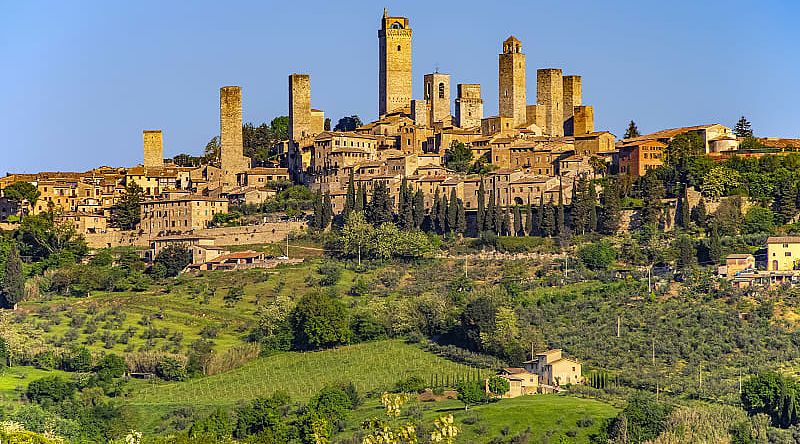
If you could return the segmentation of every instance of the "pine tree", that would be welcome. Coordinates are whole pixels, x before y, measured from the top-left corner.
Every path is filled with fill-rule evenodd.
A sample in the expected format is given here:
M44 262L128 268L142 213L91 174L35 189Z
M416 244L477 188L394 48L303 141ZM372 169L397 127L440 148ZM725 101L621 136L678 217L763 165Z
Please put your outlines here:
M420 229L424 221L425 215L425 211L424 194L421 188L416 191L414 195L413 200L412 210L414 222L414 226L416 229Z
M742 138L753 137L753 131L750 122L744 117L746 116L742 116L737 122L733 131L736 136Z
M478 232L484 231L485 227L486 212L485 203L485 188L483 179L481 176L479 187L477 201L477 205L476 224Z
M485 213L483 231L496 233L495 228L494 222L495 206L495 199L494 190L490 190L489 195L489 200L487 208Z
M514 210L513 216L514 236L519 236L524 235L523 228L523 224L521 211L519 205L515 205Z
M354 211L356 204L356 192L354 182L354 175L352 171L351 171L349 176L347 189L346 194L346 198L344 208L342 214L343 218L346 219L350 212Z
M620 195L616 180L612 178L609 178L603 190L602 198L603 212L603 217L600 229L603 234L613 235L618 231L620 226L621 212L621 208Z
M532 204L528 206L527 217L527 236L535 236L537 228L535 225L534 211L534 207Z
M12 243L7 255L2 285L0 288L0 304L4 308L13 309L19 301L23 300L25 280L22 270L22 264L16 244Z
M458 198L457 203L458 211L456 228L456 232L461 235L463 235L466 233L467 225L466 214L464 204L462 200Z
M454 233L457 231L458 221L458 201L455 188L451 190L448 206L447 217L447 226L448 232Z
M641 136L636 124L633 120L631 120L625 133L624 138L624 139L628 139L637 137Z

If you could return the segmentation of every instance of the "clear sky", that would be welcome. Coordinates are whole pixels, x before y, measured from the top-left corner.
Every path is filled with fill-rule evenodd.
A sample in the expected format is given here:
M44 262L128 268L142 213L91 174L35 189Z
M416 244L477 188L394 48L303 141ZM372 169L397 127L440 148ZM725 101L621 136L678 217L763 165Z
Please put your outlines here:
M142 129L163 129L166 157L185 152L199 155L208 140L219 132L218 87L235 84L243 87L244 120L259 123L288 112L287 75L293 72L311 73L312 104L334 120L357 113L365 122L377 118L377 31L384 4L391 14L409 16L413 33L414 96L421 97L423 74L437 69L452 75L453 95L456 83L482 83L486 116L497 113L497 57L503 40L511 33L520 39L527 57L529 103L535 103L535 69L558 66L567 74L583 75L583 103L595 107L596 128L621 135L628 121L634 119L643 133L671 127L717 122L732 126L742 113L751 120L757 136L800 137L800 31L795 27L800 13L800 1L579 0L565 1L433 1L429 0L337 1L72 1L0 0L0 173L48 170L85 170L98 165L129 166L141 163Z

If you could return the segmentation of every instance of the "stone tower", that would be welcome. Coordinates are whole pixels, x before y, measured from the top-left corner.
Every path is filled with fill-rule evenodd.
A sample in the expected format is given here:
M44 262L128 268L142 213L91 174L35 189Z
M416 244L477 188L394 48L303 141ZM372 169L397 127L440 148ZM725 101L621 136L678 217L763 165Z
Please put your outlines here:
M563 88L562 73L562 69L539 69L537 72L537 104L544 108L545 121L544 134L552 136L564 136L564 131Z
M289 77L289 139L292 141L298 141L307 136L311 136L311 119L312 121L311 111L310 75L305 74L291 74Z
M428 124L432 125L437 122L443 122L449 119L451 115L450 98L450 74L431 73L424 76L424 97L429 108L429 115Z
M576 136L584 135L589 133L594 132L594 121L593 106L574 106L573 127L573 135Z
M163 167L163 145L162 130L143 130L143 137L144 161L143 165L147 168Z
M581 106L582 102L582 93L581 76L564 76L562 80L563 84L563 109L564 135L574 135L574 124L573 120L574 110L575 107Z
M243 153L242 112L242 101L241 88L237 86L224 86L220 90L220 164L222 171L222 186L236 186L236 175L249 167L249 162Z
M381 23L381 27L378 32L379 46L379 115L383 116L391 112L409 107L412 99L412 70L411 45L412 31L409 27L409 20L404 17L389 17L385 8Z
M427 101L423 100L418 100L416 99L411 101L411 117L415 125L428 126L428 117L429 113L428 108Z
M481 84L457 84L457 97L455 101L455 115L457 127L465 128L470 128L480 126L483 115L483 101L481 97Z
M526 66L525 55L521 51L521 42L512 35L503 42L503 52L499 56L499 115L505 117L512 117L515 126L523 126L526 122Z

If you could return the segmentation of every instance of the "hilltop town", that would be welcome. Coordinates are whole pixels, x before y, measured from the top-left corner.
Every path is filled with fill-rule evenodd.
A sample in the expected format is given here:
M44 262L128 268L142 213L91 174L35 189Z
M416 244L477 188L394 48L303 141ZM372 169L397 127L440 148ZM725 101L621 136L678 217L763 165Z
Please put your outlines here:
M424 73L422 91L413 91L412 19L383 12L377 25L378 79L377 120L365 123L355 114L333 122L312 98L312 77L325 73L287 73L287 115L258 126L243 121L243 88L223 85L219 90L219 127L203 153L164 157L167 129L142 128L142 164L100 166L84 172L7 173L0 182L0 442L174 444L198 443L573 443L791 443L800 435L800 291L800 139L757 137L746 116L733 124L698 122L642 134L632 119L623 135L594 124L605 103L583 104L584 77L557 67L536 67L535 98L529 97L525 43L512 35L497 43L497 86L450 82L470 78L470 73ZM496 112L483 109L488 94L499 102ZM494 62L495 54L476 54L484 63Z

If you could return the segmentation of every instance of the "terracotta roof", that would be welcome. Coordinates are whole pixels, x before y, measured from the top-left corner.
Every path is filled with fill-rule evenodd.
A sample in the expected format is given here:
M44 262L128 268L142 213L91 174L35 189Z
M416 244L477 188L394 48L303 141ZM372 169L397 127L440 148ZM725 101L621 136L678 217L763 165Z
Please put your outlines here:
M637 138L637 139L626 140L619 143L617 148L631 148L641 146L646 144L647 145L655 146L663 148L667 147L668 145L654 138L652 139L641 139Z
M693 131L703 130L721 124L707 124L705 125L701 125L668 129L658 131L633 138L625 139L626 142L630 141L654 139L670 139L680 134L681 134Z
M509 367L507 368L503 368L502 370L510 374L514 374L527 373L527 370L523 368L513 367Z
M760 143L767 147L773 148L792 149L800 149L800 139L773 138L768 137L766 138L757 138L756 140Z
M800 243L800 236L779 236L777 237L769 237L767 240L767 244L784 243Z
M746 259L754 256L750 254L731 254L727 256L726 259Z
M222 255L212 259L208 262L215 262L213 263L223 262L227 260L246 259L252 259L260 257L264 255L264 253L250 250L245 250L247 251L234 252Z

